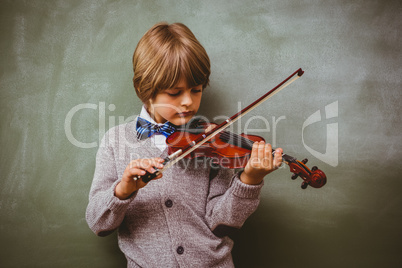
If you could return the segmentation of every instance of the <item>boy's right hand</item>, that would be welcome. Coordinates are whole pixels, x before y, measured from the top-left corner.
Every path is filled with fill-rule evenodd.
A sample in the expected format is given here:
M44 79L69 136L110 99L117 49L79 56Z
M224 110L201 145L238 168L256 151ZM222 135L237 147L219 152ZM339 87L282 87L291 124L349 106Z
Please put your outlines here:
M118 183L115 189L115 196L122 200L130 197L133 193L139 189L144 187L147 183L144 182L140 179L134 180L134 177L141 176L145 175L147 170L150 174L156 172L155 167L159 169L163 168L163 164L161 164L165 161L161 158L155 158L151 159L139 159L131 161L129 165L126 168L123 174L122 180ZM156 177L153 179L158 179L162 177L162 173Z

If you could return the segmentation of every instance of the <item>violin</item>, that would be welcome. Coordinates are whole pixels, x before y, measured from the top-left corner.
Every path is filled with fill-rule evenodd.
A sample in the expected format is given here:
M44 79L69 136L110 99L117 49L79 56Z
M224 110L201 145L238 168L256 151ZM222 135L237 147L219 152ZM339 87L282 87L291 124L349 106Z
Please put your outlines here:
M164 168L152 174L148 173L140 178L147 183L161 173L164 169L168 168L180 160L184 158L194 159L200 157L207 157L211 159L213 164L228 168L244 168L250 158L252 147L254 142L265 141L263 138L255 135L237 134L225 131L226 128L248 112L253 109L300 77L305 72L300 68L276 87L239 112L220 124L212 124L212 129L205 131L210 125L200 120L195 120L186 127L175 132L168 137L166 141L168 148L169 156L164 159ZM308 159L304 159L300 161L293 157L286 154L282 154L283 162L288 165L292 174L291 178L294 180L299 177L303 180L301 188L306 189L309 185L314 188L320 188L326 184L327 179L325 173L314 165L310 170L306 165ZM274 148L271 153L274 154Z
M186 156L184 158L192 159L200 157L206 157L211 159L213 165L218 165L225 168L237 169L245 167L251 155L252 146L254 142L265 141L262 137L254 135L237 134L226 131L222 131ZM282 154L282 158L285 164L289 166L290 170L293 174L291 178L294 180L300 176L303 180L301 187L305 190L309 184L312 188L320 188L326 184L326 174L320 170L315 166L310 169L305 165L309 159L304 159L300 161L290 155ZM196 140L205 133L205 128L210 125L202 121L194 123L192 127L175 132L168 137L166 141L168 148L168 153L173 154L187 146L189 141ZM273 156L276 149L272 149Z

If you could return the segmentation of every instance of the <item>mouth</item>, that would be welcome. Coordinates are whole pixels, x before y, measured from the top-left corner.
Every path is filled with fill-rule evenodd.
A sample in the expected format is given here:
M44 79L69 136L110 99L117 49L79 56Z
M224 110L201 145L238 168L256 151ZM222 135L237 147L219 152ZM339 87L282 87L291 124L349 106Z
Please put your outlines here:
M180 117L188 117L193 115L195 113L191 111L186 111L184 112L178 113L176 114Z

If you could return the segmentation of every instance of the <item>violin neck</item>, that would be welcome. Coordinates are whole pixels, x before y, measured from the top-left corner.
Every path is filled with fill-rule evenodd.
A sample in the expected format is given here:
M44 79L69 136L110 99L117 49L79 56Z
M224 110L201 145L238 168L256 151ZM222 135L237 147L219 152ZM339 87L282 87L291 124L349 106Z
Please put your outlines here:
M282 154L282 158L285 162L289 163L296 162L296 158L293 157L286 154ZM273 148L273 154L275 150Z
M228 132L227 131L223 131L220 136L220 139L230 144L246 149L251 150L254 142L251 140L237 134ZM291 156L286 154L282 154L282 157L284 161L289 162L296 162L297 159ZM276 149L272 149L272 155L274 155Z

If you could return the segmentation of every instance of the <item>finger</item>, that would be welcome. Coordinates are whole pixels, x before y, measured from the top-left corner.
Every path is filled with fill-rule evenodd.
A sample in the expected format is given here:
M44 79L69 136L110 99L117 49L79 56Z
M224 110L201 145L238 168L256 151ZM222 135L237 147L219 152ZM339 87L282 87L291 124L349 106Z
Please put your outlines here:
M151 173L153 173L157 171L157 169L161 169L165 166L163 164L164 160L160 158L154 158L156 159L152 159L152 161L150 165L151 166L146 169Z
M258 158L261 160L265 159L264 158L265 147L265 143L264 141L260 141L258 144Z
M272 145L268 143L266 143L264 149L265 149L264 152L264 156L269 158L271 161L272 157Z
M146 159L135 159L137 160L132 160L129 165L129 168L142 168L142 167L144 163L144 161L148 160Z
M158 171L156 168L151 165L149 166L145 167L147 168L141 169L151 174L153 174Z
M143 163L143 168L148 169L146 168L152 167L159 168L163 168L163 164L161 164L165 161L161 158L152 158L154 159L149 159Z
M152 177L147 179L145 183L144 178L147 178L146 176L144 177L142 176L137 178L137 186L141 187L141 188L148 184L151 180L156 180L162 178L163 174L161 172L157 172L155 175L155 177Z
M272 160L272 148L271 144L267 143L264 147L264 158L263 167L267 169L271 168Z
M146 175L146 172L150 174L155 174L155 176L157 177L153 178L153 179L162 177L161 172L158 173L157 172L165 166L160 162L165 160L161 159L147 159L151 161L145 161L144 165L143 163L143 168L140 169L145 172L143 174L144 175ZM159 174L157 176L156 173ZM137 179L139 178L137 175Z
M129 180L137 178L146 174L146 171L142 169L136 168L130 168L129 170L128 168L126 175L127 173L127 178L131 179ZM123 177L124 179L124 176Z
M162 178L163 174L161 172L152 180L156 180Z
M275 152L274 159L273 164L274 162L274 167L275 169L279 168L282 164L283 159L282 158L282 154L283 150L280 148L278 149L276 149Z
M161 169L165 166L163 164L165 160L161 158L157 158L156 160L155 158L155 163L154 167L159 168L157 169Z
M130 162L130 168L138 168L146 170L150 167L163 168L162 162L163 164L164 160L161 158L153 158L151 159L140 159L134 160Z
M158 163L163 163L164 161L164 159L159 157L153 159Z
M258 157L258 150L259 144L258 142L254 142L252 148L250 159L253 159Z

